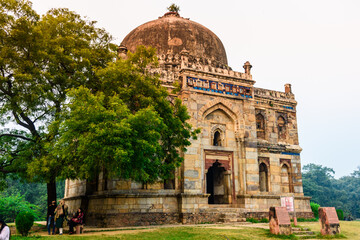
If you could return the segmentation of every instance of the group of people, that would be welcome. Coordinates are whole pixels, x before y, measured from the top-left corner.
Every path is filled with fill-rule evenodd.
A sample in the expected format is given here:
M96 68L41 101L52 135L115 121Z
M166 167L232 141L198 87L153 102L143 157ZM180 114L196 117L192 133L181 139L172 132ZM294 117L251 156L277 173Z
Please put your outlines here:
M84 212L80 207L72 218L68 220L68 207L65 203L64 200L60 200L59 205L56 205L56 201L52 201L51 206L50 204L48 208L47 219L47 224L48 234L55 234L55 229L59 229L59 234L62 235L63 233L63 228L67 221L68 222L69 228L69 234L73 234L75 226L84 224ZM0 240L10 240L10 230L4 221L0 219ZM50 231L52 226L52 232Z
M64 200L60 200L59 205L56 205L56 201L52 201L51 205L48 208L48 217L47 224L48 234L55 234L55 229L59 229L59 234L62 235L63 233L63 228L66 222L68 222L69 228L69 234L73 234L74 232L74 227L77 225L82 225L84 222L84 213L82 209L80 207L78 210L75 214L71 219L68 219L68 207L65 203ZM52 225L52 233L50 230Z

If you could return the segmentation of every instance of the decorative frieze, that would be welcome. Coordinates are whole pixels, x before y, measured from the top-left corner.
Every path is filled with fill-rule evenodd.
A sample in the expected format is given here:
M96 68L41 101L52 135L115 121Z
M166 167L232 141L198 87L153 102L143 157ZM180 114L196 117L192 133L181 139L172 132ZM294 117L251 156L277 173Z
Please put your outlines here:
M254 93L255 97L267 98L272 99L280 99L293 100L295 99L294 94L290 93L290 92L288 93L271 90L259 88L254 88Z
M246 98L252 98L252 88L250 87L243 86L227 83L225 83L217 81L209 80L187 76L186 80L187 86L197 90L201 90L204 91L218 93L228 95L236 96L240 96Z

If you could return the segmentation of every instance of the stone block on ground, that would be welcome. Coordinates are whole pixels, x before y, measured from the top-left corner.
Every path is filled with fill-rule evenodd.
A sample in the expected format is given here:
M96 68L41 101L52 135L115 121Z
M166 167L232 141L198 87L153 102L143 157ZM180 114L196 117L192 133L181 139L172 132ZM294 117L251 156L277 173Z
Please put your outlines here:
M333 207L322 207L320 208L319 209L319 220L321 224L321 234L324 235L332 235L339 234L340 232L340 224L336 211L337 210Z
M277 235L280 234L284 235L288 235L292 234L292 231L290 219L289 215L286 209L286 207L270 207L269 216L269 222L270 232Z

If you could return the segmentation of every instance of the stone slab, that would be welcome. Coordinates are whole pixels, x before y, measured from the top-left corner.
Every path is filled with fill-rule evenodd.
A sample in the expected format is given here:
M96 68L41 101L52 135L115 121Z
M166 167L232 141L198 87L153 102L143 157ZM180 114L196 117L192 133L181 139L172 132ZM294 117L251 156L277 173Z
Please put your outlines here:
M330 235L339 234L340 232L340 224L336 211L337 210L333 207L322 207L320 208L319 209L319 218L321 225L321 234L324 235Z
M286 235L290 235L292 232L290 218L288 213L286 209L286 207L270 207L269 214L269 224L270 232L277 235L280 234Z

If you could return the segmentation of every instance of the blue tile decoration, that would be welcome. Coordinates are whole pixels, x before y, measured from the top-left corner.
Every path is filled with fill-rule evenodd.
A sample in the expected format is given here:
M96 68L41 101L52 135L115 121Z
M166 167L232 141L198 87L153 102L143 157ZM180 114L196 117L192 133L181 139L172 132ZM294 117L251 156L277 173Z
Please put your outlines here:
M283 108L288 109L289 109L293 110L294 108L290 106L283 106Z
M286 152L281 152L281 154L285 155L289 155L300 156L300 153Z
M252 88L248 87L237 85L227 83L223 83L215 81L197 78L195 78L187 76L187 84L188 86L193 88L193 89L218 93L235 96L240 96L246 98L252 98Z

